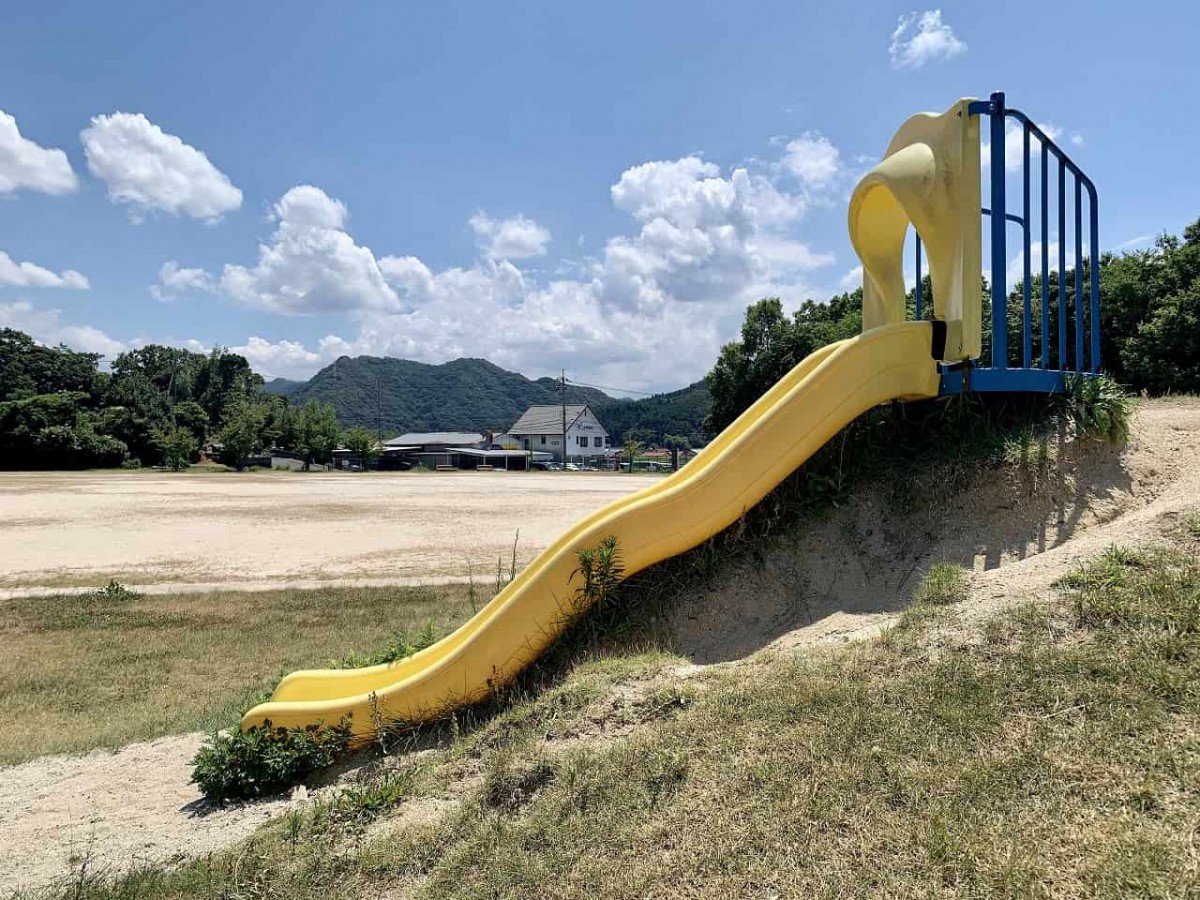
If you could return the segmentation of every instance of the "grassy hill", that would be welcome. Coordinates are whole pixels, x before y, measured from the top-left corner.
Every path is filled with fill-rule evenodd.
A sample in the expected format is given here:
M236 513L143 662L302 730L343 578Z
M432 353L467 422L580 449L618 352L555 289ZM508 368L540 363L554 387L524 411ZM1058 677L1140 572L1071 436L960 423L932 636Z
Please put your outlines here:
M355 358L343 357L320 371L311 380L288 394L295 404L304 404L310 399L332 403L343 425L376 427L378 419L384 432L507 429L531 405L559 403L561 396L557 380L549 378L533 380L503 369L486 360L464 358L438 365L399 359L363 356ZM567 402L597 404L612 400L600 390L567 385Z

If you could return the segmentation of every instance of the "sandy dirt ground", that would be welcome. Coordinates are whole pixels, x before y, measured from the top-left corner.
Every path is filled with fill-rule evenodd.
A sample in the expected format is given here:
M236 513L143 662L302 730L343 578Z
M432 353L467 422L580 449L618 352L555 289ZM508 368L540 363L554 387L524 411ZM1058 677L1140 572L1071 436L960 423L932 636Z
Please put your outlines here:
M1188 516L1200 515L1200 399L1166 398L1140 403L1133 417L1130 440L1124 448L1093 442L1057 445L1046 469L1011 467L979 474L969 488L938 504L922 498L909 513L898 513L886 487L868 487L843 506L770 549L760 560L744 564L676 612L675 632L679 651L701 665L736 661L766 647L778 650L867 638L896 622L932 562L955 562L971 570L971 600L958 610L965 624L986 617L1002 606L1057 597L1053 584L1059 577L1114 545L1136 546L1168 540ZM917 485L917 492L936 491L937 485Z
M498 556L507 564L519 529L518 561L526 561L582 516L612 500L656 481L656 477L613 473L240 473L0 473L0 596L29 595L70 587L95 587L113 579L147 590L195 591L213 587L254 589L339 583L370 584L418 583L467 577L469 567L479 579L494 575Z
M972 489L943 505L924 505L900 516L874 488L757 560L729 573L679 610L674 625L678 648L698 670L710 664L732 665L764 648L781 651L868 637L895 621L931 561L956 560L973 569L971 598L958 609L965 622L984 616L1009 603L1052 597L1054 579L1115 543L1130 545L1162 541L1200 509L1200 401L1188 399L1144 402L1136 413L1131 441L1123 451L1096 445L1063 447L1048 470L1031 474L1008 470L982 475ZM195 787L187 784L189 760L201 738L185 735L82 756L42 758L0 772L0 890L67 877L86 860L92 870L186 858L235 843L268 818L303 800L285 799L215 810L202 805ZM477 493L473 501L480 516L487 512ZM596 490L612 490L611 483L598 478Z

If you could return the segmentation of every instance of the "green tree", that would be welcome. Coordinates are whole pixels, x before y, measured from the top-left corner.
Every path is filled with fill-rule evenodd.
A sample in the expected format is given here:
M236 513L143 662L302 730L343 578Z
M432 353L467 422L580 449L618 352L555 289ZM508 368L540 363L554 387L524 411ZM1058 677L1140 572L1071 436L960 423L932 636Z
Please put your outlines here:
M91 414L83 407L89 396L81 391L52 394L41 394L0 403L0 467L11 469L71 469L117 465L126 457L126 446L119 441L96 431Z
M245 460L260 444L260 432L265 416L264 405L245 399L233 401L226 409L224 423L217 436L221 443L223 460L240 471L245 467Z
M627 438L623 447L624 453L628 460L628 472L633 473L635 459L644 449L642 442L632 438Z
M11 328L0 328L0 400L8 400L42 394L66 392L90 394L95 390L99 354L75 352L64 346L46 347L36 343L29 335Z
M161 447L165 464L174 471L179 471L190 465L194 460L199 448L199 443L193 431L183 425L178 425L157 430L156 437Z
M171 411L171 417L176 425L185 429L190 433L198 445L203 443L208 434L209 424L207 412L200 404L189 400L175 405Z
M712 432L721 431L798 363L819 347L852 336L861 330L861 290L833 297L827 305L806 301L789 319L778 298L766 298L748 306L739 339L725 345L707 379L713 402L706 426Z
M346 448L361 461L362 466L365 470L368 464L378 453L376 438L375 434L367 428L361 426L357 426L346 431L344 435L344 443Z
M341 436L341 429L332 404L309 400L300 412L298 426L298 449L305 457L306 465L329 462Z
M222 421L225 408L238 400L255 397L260 394L264 383L262 377L253 372L245 358L216 346L197 368L193 390L195 399L208 411L211 423Z
M678 470L679 466L679 452L690 449L690 441L686 436L672 435L666 435L663 440L663 444L664 448L670 450L672 454L672 466L673 470Z

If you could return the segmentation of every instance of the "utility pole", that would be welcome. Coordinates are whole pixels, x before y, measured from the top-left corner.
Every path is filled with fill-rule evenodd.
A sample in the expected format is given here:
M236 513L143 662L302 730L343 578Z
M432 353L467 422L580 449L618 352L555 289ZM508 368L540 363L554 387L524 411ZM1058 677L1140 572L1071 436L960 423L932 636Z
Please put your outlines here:
M566 401L566 387L565 368L561 372L561 400L562 422L562 450L563 454L562 461L565 468L567 460L567 424Z
M381 413L382 402L381 377L376 374L377 398L377 439L378 443L382 444L382 411Z

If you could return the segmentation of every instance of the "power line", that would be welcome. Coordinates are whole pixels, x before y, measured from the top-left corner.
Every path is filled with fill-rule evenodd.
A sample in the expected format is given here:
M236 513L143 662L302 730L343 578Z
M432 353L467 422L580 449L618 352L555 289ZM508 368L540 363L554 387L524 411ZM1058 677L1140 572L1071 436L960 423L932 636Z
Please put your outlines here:
M568 379L568 383L574 386L586 387L606 391L614 391L624 393L636 394L647 397L656 396L654 392L646 392L626 388L586 383Z

